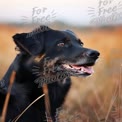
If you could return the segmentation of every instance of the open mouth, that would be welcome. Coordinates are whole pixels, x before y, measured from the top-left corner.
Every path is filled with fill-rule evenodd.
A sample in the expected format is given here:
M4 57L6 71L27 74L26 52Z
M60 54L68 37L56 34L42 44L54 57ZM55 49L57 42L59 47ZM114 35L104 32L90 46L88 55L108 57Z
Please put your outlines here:
M94 65L75 65L71 64L73 65L69 64L63 64L63 68L64 68L69 71L75 74L82 75L90 75L94 73L93 66Z

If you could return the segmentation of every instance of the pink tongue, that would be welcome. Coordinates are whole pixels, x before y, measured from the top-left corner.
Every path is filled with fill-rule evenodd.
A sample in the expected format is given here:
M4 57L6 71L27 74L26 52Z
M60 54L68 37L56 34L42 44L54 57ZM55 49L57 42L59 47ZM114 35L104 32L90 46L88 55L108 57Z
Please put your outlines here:
M90 66L86 67L80 66L82 67L73 65L74 68L77 69L81 69L82 71L87 73L90 74L94 73L94 71L92 67Z
M90 74L94 73L94 71L92 67L82 67L84 68L84 72L86 72Z

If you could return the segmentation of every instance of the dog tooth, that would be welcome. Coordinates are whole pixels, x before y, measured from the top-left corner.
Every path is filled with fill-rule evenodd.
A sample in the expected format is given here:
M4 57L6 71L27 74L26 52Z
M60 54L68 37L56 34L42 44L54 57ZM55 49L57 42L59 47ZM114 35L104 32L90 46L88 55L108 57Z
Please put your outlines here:
M84 70L82 67L81 69L82 73Z

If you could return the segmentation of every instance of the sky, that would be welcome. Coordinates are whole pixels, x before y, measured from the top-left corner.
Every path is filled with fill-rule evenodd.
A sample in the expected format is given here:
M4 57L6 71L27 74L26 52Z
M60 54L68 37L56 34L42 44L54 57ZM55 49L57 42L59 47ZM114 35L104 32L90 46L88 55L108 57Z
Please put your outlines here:
M101 24L99 25L110 24L122 24L122 0L58 0L27 0L12 0L10 1L6 0L2 1L2 0L0 2L0 22L18 22L24 24L30 23L34 23L39 22L44 24L49 23L56 21L61 21L65 22L69 24L85 26L94 25Z

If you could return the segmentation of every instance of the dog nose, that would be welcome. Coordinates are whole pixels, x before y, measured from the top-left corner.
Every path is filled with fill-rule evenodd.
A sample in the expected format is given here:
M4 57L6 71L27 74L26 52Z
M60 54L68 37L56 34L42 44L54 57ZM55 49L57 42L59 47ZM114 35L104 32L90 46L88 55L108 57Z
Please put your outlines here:
M86 56L93 58L99 58L97 57L101 54L97 51L93 50L89 50L87 51L86 52Z

